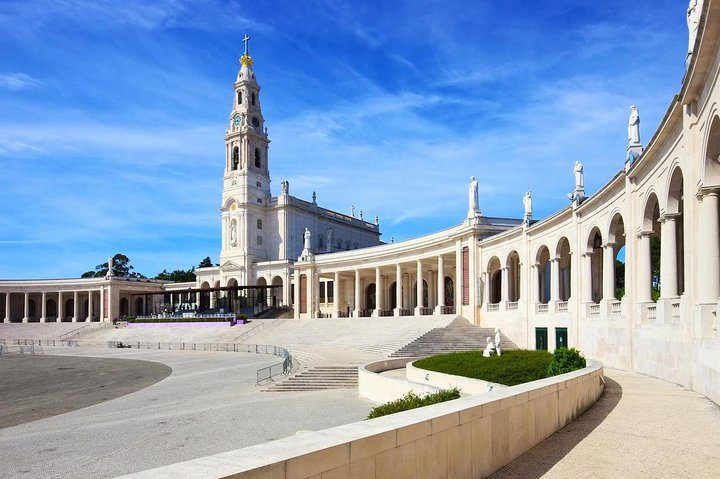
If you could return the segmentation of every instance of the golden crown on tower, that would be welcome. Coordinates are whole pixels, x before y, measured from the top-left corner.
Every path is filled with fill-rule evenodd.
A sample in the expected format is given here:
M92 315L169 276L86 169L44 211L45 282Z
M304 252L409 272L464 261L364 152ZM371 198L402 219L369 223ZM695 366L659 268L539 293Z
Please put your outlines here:
M250 67L253 65L253 60L248 51L248 45L250 38L247 34L246 34L243 39L244 45L244 53L240 59L241 65L245 66Z

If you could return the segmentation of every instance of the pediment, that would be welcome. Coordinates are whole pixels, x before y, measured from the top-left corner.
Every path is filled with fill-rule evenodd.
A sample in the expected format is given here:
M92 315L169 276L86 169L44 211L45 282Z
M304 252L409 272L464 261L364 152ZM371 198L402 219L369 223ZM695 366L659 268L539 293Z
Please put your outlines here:
M230 271L240 271L245 269L244 267L232 261L225 261L227 262L221 264L220 268L221 272Z

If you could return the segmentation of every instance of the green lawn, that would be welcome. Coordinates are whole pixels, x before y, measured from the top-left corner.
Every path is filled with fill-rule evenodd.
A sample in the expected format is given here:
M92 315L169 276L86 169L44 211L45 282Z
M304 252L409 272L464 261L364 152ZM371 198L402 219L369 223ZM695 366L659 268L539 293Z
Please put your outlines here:
M483 357L483 351L473 351L452 353L429 357L413 362L415 366L422 369L478 379L509 386L545 378L549 376L548 368L554 356L546 351L520 350L508 350L503 352L501 356L494 355L488 358Z

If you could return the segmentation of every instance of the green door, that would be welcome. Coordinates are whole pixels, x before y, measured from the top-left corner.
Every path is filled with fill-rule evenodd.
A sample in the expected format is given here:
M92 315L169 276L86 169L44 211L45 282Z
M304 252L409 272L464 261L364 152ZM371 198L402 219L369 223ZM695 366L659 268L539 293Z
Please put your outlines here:
M547 328L544 327L535 329L536 335L535 333L536 339L536 350L543 350L548 351L548 332Z
M555 332L556 348L568 348L568 343L567 328L563 327L564 328L555 328Z

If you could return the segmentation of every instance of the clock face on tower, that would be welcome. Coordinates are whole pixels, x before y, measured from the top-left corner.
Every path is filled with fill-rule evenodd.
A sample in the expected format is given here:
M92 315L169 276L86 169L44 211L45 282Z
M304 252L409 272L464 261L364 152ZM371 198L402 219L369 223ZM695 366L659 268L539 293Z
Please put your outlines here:
M240 117L239 115L235 115L233 119L233 123L235 126L239 126L240 124Z
M257 117L253 117L252 120L252 126L256 128L260 126L260 123L258 118Z

